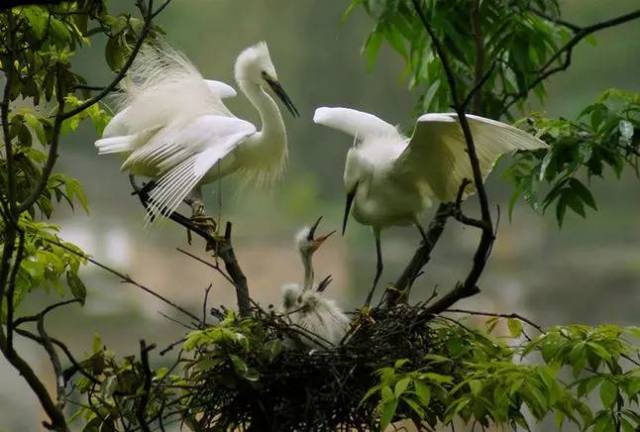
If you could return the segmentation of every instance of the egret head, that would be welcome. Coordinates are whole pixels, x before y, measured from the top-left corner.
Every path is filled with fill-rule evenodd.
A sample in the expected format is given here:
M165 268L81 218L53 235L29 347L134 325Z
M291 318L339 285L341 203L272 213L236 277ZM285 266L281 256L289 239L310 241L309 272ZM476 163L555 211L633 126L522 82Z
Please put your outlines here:
M319 248L326 239L332 235L335 231L330 232L324 235L316 236L316 231L319 224L323 217L321 217L310 227L305 227L299 231L295 238L296 245L302 256L309 259L313 253Z
M245 49L238 57L235 64L235 77L238 82L248 82L259 86L262 88L270 88L290 112L294 116L300 116L296 108L278 80L276 71L270 56L269 50L266 42L263 41Z

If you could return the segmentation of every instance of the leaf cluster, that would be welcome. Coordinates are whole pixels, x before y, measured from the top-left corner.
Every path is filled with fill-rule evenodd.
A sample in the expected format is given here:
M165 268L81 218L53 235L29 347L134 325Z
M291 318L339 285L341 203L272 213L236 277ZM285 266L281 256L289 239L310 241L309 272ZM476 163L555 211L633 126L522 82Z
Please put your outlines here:
M592 178L604 176L607 167L619 178L626 167L630 167L636 176L640 175L638 164L640 160L640 94L616 89L605 91L594 103L586 107L575 120L548 118L536 113L519 122L520 126L537 135L551 146L547 152L523 152L516 155L515 160L504 175L514 183L515 188L510 205L510 212L518 198L523 197L533 209L542 213L554 207L558 224L562 225L567 209L585 218L588 207L597 211L596 201L589 187Z

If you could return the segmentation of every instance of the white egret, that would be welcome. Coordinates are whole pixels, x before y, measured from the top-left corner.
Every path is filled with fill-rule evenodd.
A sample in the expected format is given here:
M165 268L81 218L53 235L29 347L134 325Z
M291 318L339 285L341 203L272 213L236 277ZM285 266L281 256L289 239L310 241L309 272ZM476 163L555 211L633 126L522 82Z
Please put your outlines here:
M316 238L314 234L321 219L320 217L311 228L305 227L296 235L295 242L301 256L304 268L304 282L302 286L298 284L287 284L282 287L283 308L293 323L335 345L341 341L348 327L349 319L333 300L325 297L324 292L331 281L331 276L326 277L314 288L314 273L312 261L312 255L333 232ZM310 340L310 344L316 346L317 344Z
M266 42L261 42L244 50L237 59L235 65L235 77L240 89L258 111L262 125L260 132L252 123L236 118L224 105L221 98L233 95L235 91L223 83L207 81L183 55L165 45L146 47L134 64L122 89L119 105L121 110L106 128L107 135L95 143L100 153L123 153L127 155L121 169L136 175L143 175L156 179L156 183L150 194L149 219L159 215L168 216L190 194L194 215L201 216L204 211L201 186L238 171L254 182L267 182L277 177L284 167L287 156L287 139L285 125L278 106L266 91L269 87L295 117L298 112L279 82Z
M412 137L407 137L390 124L371 114L351 109L321 107L315 111L314 122L346 133L354 137L354 144L347 153L344 175L344 182L347 195L343 224L343 235L352 205L354 218L361 224L371 226L375 237L377 264L373 285L365 303L369 304L383 269L380 235L382 229L392 226L415 224L424 239L425 233L420 224L420 216L434 198L442 202L454 201L464 180L474 178L461 128L456 113L435 113L425 114L418 118ZM501 154L518 150L531 150L547 147L543 141L515 127L493 120L473 115L467 115L484 180L488 176ZM465 191L463 199L475 192L471 185Z

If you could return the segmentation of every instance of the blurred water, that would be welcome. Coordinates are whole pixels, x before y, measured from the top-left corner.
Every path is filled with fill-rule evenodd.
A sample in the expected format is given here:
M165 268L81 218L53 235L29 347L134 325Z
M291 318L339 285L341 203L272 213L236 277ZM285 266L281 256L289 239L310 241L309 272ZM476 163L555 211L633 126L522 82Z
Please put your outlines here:
M251 295L261 303L277 303L281 284L302 279L302 269L291 239L299 227L324 214L323 230L338 229L343 203L341 179L344 157L351 140L311 124L312 109L318 105L340 105L366 109L394 123L408 124L414 100L402 78L402 65L393 53L384 48L377 66L369 72L358 52L371 23L359 12L343 25L340 18L346 4L341 1L289 1L281 0L242 2L227 0L176 0L160 18L171 42L185 51L206 76L232 82L232 64L239 50L261 39L267 40L281 80L303 115L299 120L288 119L291 161L283 181L271 192L237 191L232 180L223 181L223 217L234 222L236 252L250 282ZM616 182L610 173L605 181L593 180L600 211L583 220L571 216L561 231L551 217L539 217L527 208L516 208L512 223L503 215L493 257L481 281L482 294L464 302L463 307L521 313L546 325L572 322L638 324L640 248L638 181L629 175ZM174 250L180 246L199 254L203 244L187 245L185 231L167 222L148 232L143 229L143 212L135 197L130 196L127 178L119 173L117 158L97 157L92 144L96 134L86 125L78 135L63 141L60 168L76 176L84 183L91 204L91 215L61 211L58 218L65 238L78 244L101 261L132 275L135 279L199 313L205 288L213 282L211 304L234 305L233 290L208 268ZM51 316L53 335L70 342L71 349L81 356L97 332L118 354L134 354L140 337L162 345L179 338L183 328L158 313L183 318L157 300L90 265L83 270L90 294L85 309L74 307ZM602 33L597 47L579 46L570 71L558 76L550 85L548 111L553 114L570 116L602 90L612 86L640 90L637 74L639 64L640 26L635 24ZM328 290L346 307L361 304L373 275L375 257L372 237L367 229L351 222L346 238L335 236L316 254L317 275L333 274L334 282ZM452 286L470 265L478 233L450 223L427 270L414 288L415 299L428 297L436 285L441 292ZM37 431L39 407L21 379L0 359L0 431ZM395 279L419 242L413 229L391 229L383 233L385 264L384 283ZM576 21L588 23L631 9L638 1L619 0L604 7L602 1L563 1L563 6ZM77 57L91 84L99 84L109 79L97 47ZM490 199L505 206L511 191L495 174L489 182ZM30 345L19 345L44 378L51 372L41 353ZM242 95L228 104L241 117L258 120ZM217 209L217 187L207 188L208 208ZM26 309L36 309L50 299L36 297Z

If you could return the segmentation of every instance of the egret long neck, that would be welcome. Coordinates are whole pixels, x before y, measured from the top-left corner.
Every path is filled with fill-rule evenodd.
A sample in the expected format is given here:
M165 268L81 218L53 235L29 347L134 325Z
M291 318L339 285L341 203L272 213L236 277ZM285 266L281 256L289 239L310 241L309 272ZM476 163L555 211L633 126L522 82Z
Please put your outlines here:
M308 290L313 287L314 277L314 273L312 263L311 254L303 252L301 256L304 267L304 273L305 271L303 290Z
M260 86L251 82L241 79L238 83L240 88L257 110L259 113L262 126L259 135L265 140L272 142L278 142L286 143L286 132L284 122L278 106L271 96L264 91Z

